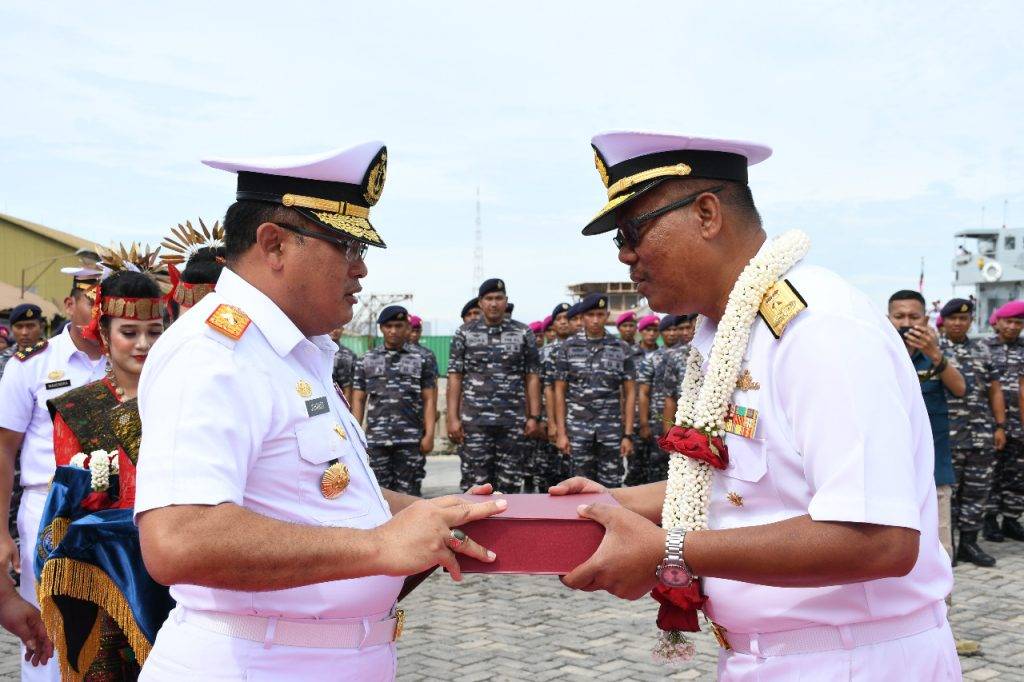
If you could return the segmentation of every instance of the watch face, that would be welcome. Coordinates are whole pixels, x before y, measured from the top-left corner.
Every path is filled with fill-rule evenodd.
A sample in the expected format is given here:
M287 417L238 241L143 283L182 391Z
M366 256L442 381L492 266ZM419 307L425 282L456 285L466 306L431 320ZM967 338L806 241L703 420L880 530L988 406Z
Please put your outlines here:
M682 566L671 564L662 566L660 574L660 578L663 583L670 587L684 587L689 585L692 580L691 577Z

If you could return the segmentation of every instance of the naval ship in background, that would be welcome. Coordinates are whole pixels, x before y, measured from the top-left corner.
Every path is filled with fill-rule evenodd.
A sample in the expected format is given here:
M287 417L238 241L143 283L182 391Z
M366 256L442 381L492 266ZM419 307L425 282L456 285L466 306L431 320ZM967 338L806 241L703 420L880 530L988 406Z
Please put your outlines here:
M986 336L992 332L987 322L994 310L1011 300L1024 298L1024 229L1019 228L1011 229L1005 227L994 229L972 229L957 233L957 251L953 265L954 276L953 287L973 287L971 295L976 305L973 333Z

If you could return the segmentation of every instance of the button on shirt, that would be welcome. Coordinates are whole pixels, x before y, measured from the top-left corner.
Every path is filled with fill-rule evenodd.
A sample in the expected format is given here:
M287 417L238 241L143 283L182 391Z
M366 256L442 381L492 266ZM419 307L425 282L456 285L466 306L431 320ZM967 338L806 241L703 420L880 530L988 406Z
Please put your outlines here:
M144 430L137 473L136 514L171 505L214 505L229 502L274 519L306 525L372 529L392 517L367 460L364 435L332 385L332 364L338 346L326 335L307 338L271 300L229 269L223 270L215 290L179 320L155 344L147 360L139 386L139 405ZM393 607L402 583L401 577L373 576L271 591L247 592L187 585L172 585L171 594L178 603L191 609L294 618L347 618L387 612ZM222 302L235 306L251 318L251 324L237 342L204 323ZM352 479L340 497L325 499L319 485L325 470L335 459L346 466Z
M776 340L761 319L755 319L743 366L761 388L733 392L733 403L760 411L753 439L728 433L729 466L714 473L709 519L711 529L757 526L809 514L816 521L850 522L903 527L920 531L918 562L907 576L843 585L809 588L781 588L706 577L704 583L712 618L731 632L762 633L820 625L844 625L904 615L943 599L953 587L950 561L938 541L932 434L917 375L904 345L889 321L865 297L834 273L799 263L785 276L809 304ZM705 319L693 342L707 363L717 325Z
M24 361L13 359L8 363L0 380L0 427L24 434L20 457L21 469L21 486L26 487L48 485L55 471L52 422L45 402L73 389L104 377L105 364L102 358L94 360L74 345L68 326L62 333L49 340L47 348Z

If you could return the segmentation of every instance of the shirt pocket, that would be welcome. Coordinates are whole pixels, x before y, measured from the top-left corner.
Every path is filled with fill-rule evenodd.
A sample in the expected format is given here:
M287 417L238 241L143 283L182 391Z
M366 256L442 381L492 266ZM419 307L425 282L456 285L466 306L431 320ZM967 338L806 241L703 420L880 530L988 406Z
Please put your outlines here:
M726 439L729 461L728 466L721 472L725 477L750 483L756 483L763 478L767 470L767 455L766 440L757 438L745 438L737 435L729 434Z
M341 522L365 516L369 511L362 496L355 494L353 477L357 474L359 463L346 456L348 448L342 447L341 437L335 430L335 423L324 414L321 418L313 418L296 426L295 433L299 457L298 466L298 476L299 502L306 516L323 525L345 525ZM344 465L350 476L349 484L340 495L329 500L322 494L321 485L324 474L334 459ZM350 438L356 434L347 434Z

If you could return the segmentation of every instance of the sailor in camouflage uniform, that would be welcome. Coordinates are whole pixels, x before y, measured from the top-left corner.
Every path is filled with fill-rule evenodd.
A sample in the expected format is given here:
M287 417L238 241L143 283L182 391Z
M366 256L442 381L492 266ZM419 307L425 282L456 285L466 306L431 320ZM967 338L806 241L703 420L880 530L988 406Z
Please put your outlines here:
M460 327L452 338L448 370L447 409L448 437L456 444L462 443L462 489L491 481L502 492L517 492L521 484L523 455L527 437L535 436L540 422L540 394L538 350L532 333L525 324L505 318L507 306L506 287L502 279L488 279L479 287L479 304L483 314L481 318Z
M1024 509L1024 434L1022 430L1019 394L1020 379L1024 368L1024 344L1019 337L1024 326L1024 301L1011 301L996 311L996 336L982 341L988 346L1003 393L1006 406L1006 447L997 454L992 488L986 509L986 515L983 523L984 537L997 543L1007 538L1024 542L1024 531L1018 519ZM997 521L1000 513L1003 517L1002 525Z
M539 492L545 492L552 486L569 477L569 466L566 458L556 446L557 434L557 421L555 412L554 389L556 367L555 360L558 347L571 333L567 315L570 305L564 302L556 305L551 314L551 327L555 332L555 340L543 346L539 352L540 379L542 388L543 408L543 433L537 443L535 454L535 467L536 485Z
M339 345L339 350L335 355L332 375L335 383L341 389L346 400L351 404L352 398L352 390L355 366L358 361L358 357L355 352L340 343L340 339L342 335L342 328L333 331L330 336L333 341Z
M378 320L385 343L366 352L356 365L354 375L352 413L361 423L368 398L369 402L366 433L369 460L380 486L419 497L425 470L425 456L433 448L436 375L436 367L407 343L409 332L408 311L402 306L389 306L381 311Z
M651 482L648 476L650 452L652 445L648 437L643 437L643 426L645 422L641 418L641 389L640 374L643 360L658 349L656 334L649 334L652 327L656 331L659 320L656 315L649 315L637 320L634 313L623 313L633 316L635 329L641 336L640 342L633 344L622 331L623 316L618 317L617 324L621 338L631 345L634 365L637 369L636 396L636 404L634 426L634 434L638 436L634 440L634 450L627 462L627 470L623 485L628 486L636 486Z
M967 333L973 321L974 304L968 300L956 298L949 301L941 310L945 334L939 342L943 353L954 360L966 380L967 392L963 399L947 394L953 467L956 479L952 500L952 516L954 528L959 528L959 539L955 558L989 568L997 562L976 543L992 483L996 452L1004 448L1006 442L1004 397L993 366L988 346L979 341L968 338Z
M559 346L556 357L555 396L559 450L571 456L573 475L586 477L606 487L619 487L622 481L623 467L622 459L633 453L633 423L635 392L635 368L632 351L624 342L607 334L604 328L608 318L608 301L605 295L590 294L575 306L584 321L584 332L569 338Z
M665 345L646 357L638 372L643 412L646 416L641 436L649 441L650 447L647 476L650 482L666 480L668 471L669 457L656 443L663 433L664 415L666 399L677 391L690 346L680 342L683 328L693 317L685 315L666 315L658 325Z

